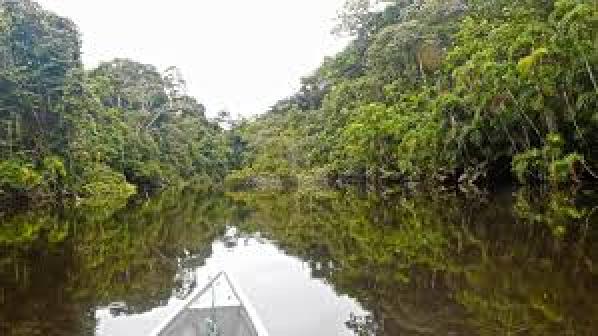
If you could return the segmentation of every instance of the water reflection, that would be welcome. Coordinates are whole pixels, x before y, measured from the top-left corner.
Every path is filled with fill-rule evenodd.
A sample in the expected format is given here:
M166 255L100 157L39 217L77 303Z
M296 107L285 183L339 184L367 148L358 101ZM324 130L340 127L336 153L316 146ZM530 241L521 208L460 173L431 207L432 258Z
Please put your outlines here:
M121 315L144 312L167 303L173 293L180 290L181 285L175 276L182 266L202 264L211 253L211 241L222 232L226 218L221 218L230 207L223 198L208 199L205 195L187 194L183 203L178 193L166 193L160 197L116 213L106 219L104 210L100 216L78 209L52 213L32 212L6 218L0 224L0 331L0 335L93 335L96 329L95 308L99 306L107 307L115 302L123 303L118 309Z
M256 210L244 223L248 227L265 231L287 251L312 264L312 275L326 279L339 292L356 297L373 316L373 320L354 318L349 323L359 335L494 335L498 334L553 335L592 335L598 328L598 285L595 263L597 256L597 220L591 199L565 193L537 194L524 190L514 194L506 193L490 199L474 201L447 195L426 195L386 198L371 195L362 199L351 193L297 193L287 196L263 194L237 194L231 196Z
M118 210L95 213L82 209L58 212L34 212L14 215L0 222L0 335L142 335L203 280L195 278L196 269L205 277L222 268L232 271L274 335L592 335L598 328L598 213L594 196L583 192L544 193L527 190L474 200L446 194L380 196L348 192L310 191L285 194L258 193L212 194L168 192L156 198Z
M353 335L351 331L344 322L353 314L367 314L356 301L345 296L338 296L329 285L321 281L314 281L309 266L299 259L287 255L266 239L260 238L258 234L249 234L241 233L234 228L229 228L228 232L212 244L212 255L206 259L205 265L196 269L198 287L202 288L215 275L224 270L235 278L260 316L271 335L301 336L306 335ZM97 315L99 319L98 329L102 335L145 335L163 319L183 304L181 299L173 297L167 304L143 314L131 314L125 317L116 315L107 314L105 308L98 310Z

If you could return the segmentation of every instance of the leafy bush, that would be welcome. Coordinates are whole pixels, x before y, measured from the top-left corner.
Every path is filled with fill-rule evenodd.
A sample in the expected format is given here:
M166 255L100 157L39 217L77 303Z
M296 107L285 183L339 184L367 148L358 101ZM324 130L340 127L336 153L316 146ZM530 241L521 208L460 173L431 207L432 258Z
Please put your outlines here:
M86 207L101 208L110 208L116 205L124 205L129 198L136 193L136 187L128 182L123 174L111 170L108 166L101 164L93 164L86 168L82 175L82 179L76 190L79 197L82 197L82 202Z
M4 161L0 161L0 189L10 189L20 191L29 191L41 185L43 179L41 174L35 169L33 164L18 160L8 160Z
M584 160L583 156L577 153L563 154L564 140L559 134L551 133L547 137L545 146L540 149L535 148L519 154L515 155L512 162L512 167L513 171L520 183L527 183L531 181L548 181L556 185L570 182L578 177L577 167Z

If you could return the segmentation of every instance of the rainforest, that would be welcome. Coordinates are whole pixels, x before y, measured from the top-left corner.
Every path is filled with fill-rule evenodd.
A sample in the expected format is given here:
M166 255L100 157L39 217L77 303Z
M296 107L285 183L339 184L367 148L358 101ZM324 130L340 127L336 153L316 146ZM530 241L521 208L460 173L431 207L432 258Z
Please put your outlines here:
M366 1L350 1L338 27L340 32L354 37L353 43L335 57L327 59L312 75L303 78L301 90L295 95L279 102L267 113L237 128L248 149L243 157L242 169L233 172L228 179L234 184L250 184L260 177L295 182L304 177L330 181L359 181L385 185L395 182L416 182L439 185L500 185L505 184L567 186L596 180L596 138L598 91L596 76L598 59L597 5L595 1L501 1L393 1L382 10L371 12Z
M273 335L383 335L593 335L598 326L598 0L346 0L330 33L348 41L345 47L300 79L300 89L253 116L234 118L226 110L215 114L188 92L184 70L175 65L164 68L125 58L105 60L93 67L85 66L79 25L29 0L0 0L0 334L11 336L38 335L146 335L145 327L197 283L189 277L213 264L252 264L251 272L236 271L250 288L261 278L272 292L268 300L250 292ZM232 227L240 232L232 244L223 238ZM317 306L329 314L309 314ZM312 294L322 302L307 304ZM292 306L302 311L298 314L284 310Z
M279 102L255 119L233 121L227 128L216 120L207 120L204 106L185 93L185 80L177 67L163 70L127 59L110 60L89 71L82 67L79 29L71 21L47 12L31 1L4 1L0 18L1 106L0 188L3 198L24 202L42 199L53 201L70 195L92 203L95 196L110 193L114 199L192 179L207 184L227 181L230 186L278 185L285 186L308 182L358 181L383 185L407 181L441 185L492 185L510 183L559 187L596 181L598 84L595 73L598 66L598 13L595 1L560 0L432 1L392 1L375 10L368 1L349 1L339 18L337 33L353 36L352 42L339 54L326 60L314 73L302 79L301 91Z

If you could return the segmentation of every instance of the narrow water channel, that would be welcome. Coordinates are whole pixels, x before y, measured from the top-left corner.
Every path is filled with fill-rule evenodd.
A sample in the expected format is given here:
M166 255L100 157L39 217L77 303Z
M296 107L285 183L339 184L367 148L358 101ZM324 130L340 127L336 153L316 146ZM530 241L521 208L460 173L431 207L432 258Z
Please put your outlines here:
M272 335L593 335L598 328L598 213L594 193L580 191L544 194L528 190L506 191L496 195L466 196L446 194L387 195L381 196L353 191L315 191L288 193L240 193L218 194L170 191L156 197L113 209L69 209L4 214L0 223L0 335L145 335L195 289L223 269L235 277Z

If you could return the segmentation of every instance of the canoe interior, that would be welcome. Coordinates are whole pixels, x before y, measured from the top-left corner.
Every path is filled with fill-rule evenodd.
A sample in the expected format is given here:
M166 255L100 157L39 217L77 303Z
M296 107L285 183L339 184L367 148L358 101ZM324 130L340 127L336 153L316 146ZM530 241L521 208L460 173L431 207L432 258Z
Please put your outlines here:
M196 309L192 308L186 309L174 320L167 327L159 336L251 336L257 336L253 326L248 317L244 308L240 306L231 306L229 307L220 307L205 309ZM210 332L211 320L217 327L217 332Z
M234 286L228 275L222 272L205 287L190 299L174 317L155 335L160 336L267 336L266 332L257 332L264 327L257 320L255 313L249 313L246 305L241 298L240 290ZM255 322L260 325L256 328Z

